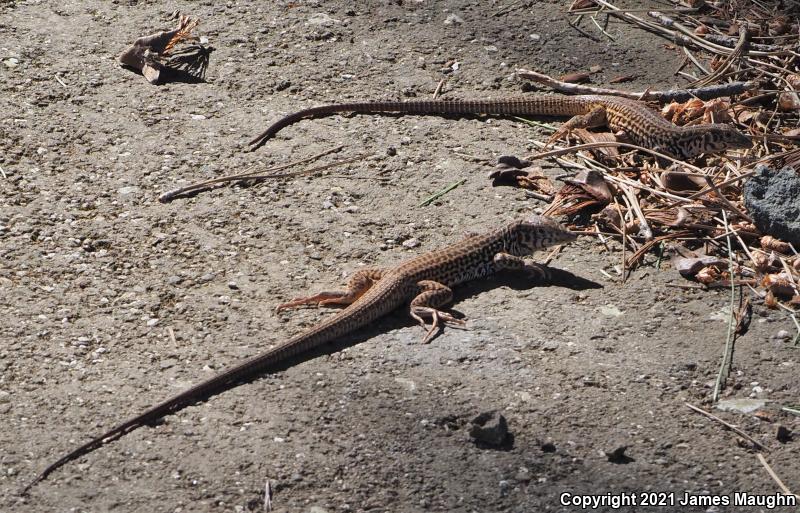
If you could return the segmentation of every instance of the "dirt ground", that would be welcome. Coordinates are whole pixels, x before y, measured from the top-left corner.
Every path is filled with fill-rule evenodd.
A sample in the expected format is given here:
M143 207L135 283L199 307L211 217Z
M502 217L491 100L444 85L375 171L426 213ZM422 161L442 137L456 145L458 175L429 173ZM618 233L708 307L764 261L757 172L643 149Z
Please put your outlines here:
M517 66L556 75L602 65L593 81L603 84L616 75L636 74L631 90L684 84L672 74L683 57L656 37L611 21L612 42L585 20L582 26L592 39L569 27L564 2L458 1L177 2L69 1L0 2L0 426L0 511L262 512L265 481L272 482L274 512L588 511L562 502L562 494L670 493L695 495L774 494L779 490L746 443L685 406L686 402L711 410L710 396L725 341L729 292L670 287L685 281L654 255L623 284L619 278L620 246L583 237L554 258L555 282L546 285L507 274L459 288L454 308L470 319L471 331L447 330L430 345L419 344L423 332L401 311L292 366L243 385L132 433L62 468L22 499L18 490L54 459L125 418L331 315L313 308L275 315L273 307L289 298L338 285L362 265L388 266L460 238L466 230L490 229L543 206L518 188L493 188L486 177L492 166L469 158L530 154L544 134L512 119L338 116L295 124L252 154L244 143L281 115L320 103L360 99L429 98L443 77L445 97L500 97L530 89L512 75ZM786 444L776 441L778 425L800 433L800 421L779 408L798 405L800 352L779 335L795 329L784 313L768 311L757 300L751 330L737 342L733 372L723 396L767 399L762 416L715 411L771 449L764 456L790 489L800 490L799 435ZM214 47L206 83L153 86L114 60L136 37L172 26L175 9L202 18L198 31ZM197 180L294 161L344 145L322 163L361 156L358 161L318 176L220 188L161 205L159 194ZM498 450L477 445L467 435L470 419L491 409L503 412L514 442ZM428 206L418 206L425 198L462 178L467 182ZM690 511L769 511L764 507L688 507ZM624 446L627 460L610 462L606 454ZM626 507L616 511L671 511L675 508Z

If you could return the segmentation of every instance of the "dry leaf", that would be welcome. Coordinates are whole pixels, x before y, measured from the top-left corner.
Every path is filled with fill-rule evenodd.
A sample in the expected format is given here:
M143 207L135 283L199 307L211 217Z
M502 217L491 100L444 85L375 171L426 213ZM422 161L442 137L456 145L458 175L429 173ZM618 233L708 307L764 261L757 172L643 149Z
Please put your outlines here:
M700 283L707 285L714 283L720 280L721 276L720 272L714 267L706 267L702 269L695 275L695 279Z
M794 284L786 273L782 272L783 273L769 274L762 279L761 284L764 287L775 296L789 298L798 293L794 286Z
M778 106L779 110L786 112L800 110L800 94L793 92L783 92L778 95Z
M694 33L698 35L704 35L708 33L709 32L709 28L707 26L703 25L699 25L695 28Z
M585 72L574 72L576 73L571 73L564 75L560 78L561 81L569 83L585 83L590 81L590 74Z
M601 174L593 170L588 171L581 171L573 178L566 182L580 187L594 198L602 203L606 204L610 202L613 197L608 185Z
M589 71L592 73L597 73L603 70L603 67L600 65L592 65L591 67L590 65Z
M591 0L575 0L570 7L569 10L578 10L592 8L598 6L595 2Z
M637 75L620 75L622 76L617 76L609 80L609 83L614 84L627 82L635 80L637 77Z
M792 252L790 244L768 235L766 235L761 238L760 243L763 249L778 251L780 253L788 254Z
M726 266L726 261L713 256L689 257L675 256L672 260L672 265L683 277L688 278L696 276L704 269L710 269L714 266ZM715 271L718 277L720 272Z

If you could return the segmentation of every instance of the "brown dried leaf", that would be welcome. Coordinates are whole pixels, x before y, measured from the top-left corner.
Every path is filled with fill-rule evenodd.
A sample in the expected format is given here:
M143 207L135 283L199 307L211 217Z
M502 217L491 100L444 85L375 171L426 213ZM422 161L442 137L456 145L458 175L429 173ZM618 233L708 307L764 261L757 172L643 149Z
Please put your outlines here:
M792 252L790 244L768 235L766 235L761 238L760 243L762 248L768 250L772 250L776 251L780 253L788 254Z
M778 95L778 109L785 112L789 112L793 111L800 110L800 95L795 92L783 92Z
M798 293L793 283L787 274L782 272L783 273L769 274L762 279L761 284L764 287L775 296L789 298Z
M609 132L591 132L585 129L575 129L571 132L584 143L605 142L617 142L617 136ZM606 147L594 148L589 150L594 158L607 165L613 165L615 162L615 158L619 157L619 151L617 147L611 146Z
M609 80L609 83L614 84L623 83L635 80L638 76L639 75L632 74L630 75L625 75L617 76Z
M578 186L601 203L608 204L613 197L608 185L601 174L593 170L588 171L582 171L575 176L575 178L569 180L568 183Z
M706 123L726 123L732 121L730 106L728 101L717 98L704 103L703 122Z
M698 35L704 35L708 33L709 32L709 28L705 25L699 25L695 28L694 33Z
M758 272L763 274L770 270L775 270L780 268L780 261L774 252L767 254L766 252L759 250L753 250L752 253L754 266Z
M782 134L783 136L788 137L799 137L800 135L800 128L795 128L787 131Z
M586 83L590 81L591 74L584 72L576 72L563 75L560 79L561 81L569 83Z
M777 309L778 307L778 302L774 295L771 291L767 291L767 293L764 299L764 303L768 308L773 309Z
M707 285L714 283L720 280L721 276L720 272L714 267L706 267L702 269L695 275L695 279L700 283Z
M570 7L569 10L578 10L592 8L598 6L595 2L591 0L575 0Z
M709 269L715 266L726 266L726 261L713 256L689 257L685 257L676 255L672 259L672 266L685 278L690 278L699 274L704 269ZM715 270L718 276L719 272ZM708 274L710 271L706 271Z
M660 180L666 190L671 193L678 195L688 195L703 189L706 185L706 181L700 176L687 175L683 173L671 172L667 171L660 174Z

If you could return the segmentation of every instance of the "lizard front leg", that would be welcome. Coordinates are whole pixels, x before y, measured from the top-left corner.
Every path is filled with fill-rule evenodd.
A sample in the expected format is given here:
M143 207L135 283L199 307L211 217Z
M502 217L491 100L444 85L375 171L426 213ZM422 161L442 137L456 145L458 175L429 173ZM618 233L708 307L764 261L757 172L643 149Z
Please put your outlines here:
M595 128L601 126L607 125L607 119L605 107L601 105L597 105L588 113L574 116L562 125L548 140L545 147L549 146L559 139L570 134L572 130L583 128Z
M540 264L506 253L500 252L495 255L493 260L496 266L497 270L507 269L517 271L523 271L536 276L544 280L550 280L551 276L549 268L545 265Z
M453 294L452 290L444 284L430 280L424 280L417 283L418 293L415 298L411 301L409 313L427 332L422 342L427 343L432 340L440 328L440 323L462 327L467 323L437 308L452 302ZM431 320L430 329L426 323L424 317Z
M340 305L348 305L353 303L371 288L376 282L380 280L384 272L383 270L375 268L370 268L366 269L362 269L353 274L348 282L346 290L332 291L324 291L311 296L292 299L291 301L277 306L276 312L289 308L293 308L307 304L314 304L317 306Z

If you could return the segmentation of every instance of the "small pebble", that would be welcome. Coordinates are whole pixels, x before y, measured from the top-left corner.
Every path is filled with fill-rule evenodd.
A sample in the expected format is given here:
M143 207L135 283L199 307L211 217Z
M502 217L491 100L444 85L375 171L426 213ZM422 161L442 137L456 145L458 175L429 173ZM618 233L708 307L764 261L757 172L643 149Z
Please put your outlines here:
M401 244L405 247L410 249L413 248L417 247L420 245L420 241L416 238L411 238L406 240Z
M444 21L444 25L462 24L464 20L460 17L457 15L453 13L452 13L448 15Z

